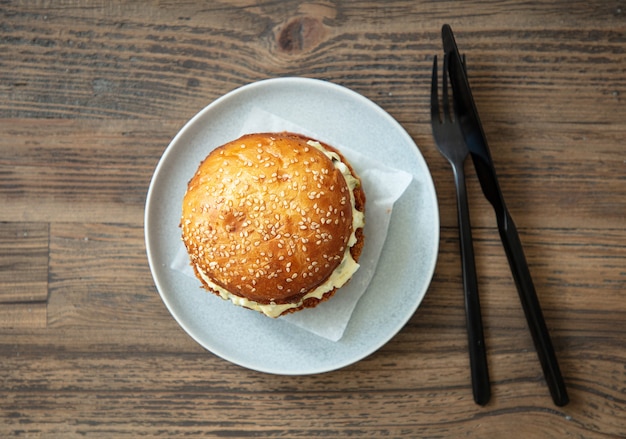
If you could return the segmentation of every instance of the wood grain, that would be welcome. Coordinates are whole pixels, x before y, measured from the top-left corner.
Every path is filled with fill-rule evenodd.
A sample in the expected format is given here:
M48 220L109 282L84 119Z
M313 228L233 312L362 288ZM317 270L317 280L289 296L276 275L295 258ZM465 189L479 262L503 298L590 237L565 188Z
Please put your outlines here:
M159 158L171 138L180 125L159 122L91 121L27 119L0 119L0 129L6 134L0 141L1 154L0 161L0 202L6 207L0 214L0 219L6 221L18 221L23 220L43 222L58 221L66 222L91 221L141 223L148 185Z
M626 174L624 104L626 93L626 5L621 1L385 1L160 1L69 1L0 2L0 369L0 437L339 437L443 438L447 437L614 438L626 433L626 301ZM277 76L310 76L344 85L371 99L398 120L417 144L429 165L437 191L441 223L440 252L432 283L419 309L401 331L376 353L342 370L311 376L271 376L236 366L202 349L174 321L156 291L146 259L143 232L144 205L150 180L163 151L182 125L212 100L246 83ZM517 225L570 396L571 404L559 409L552 404L497 232L493 211L482 195L470 161L467 165L471 215L493 398L485 408L475 405L471 394L453 182L450 167L434 147L430 128L429 89L433 55L441 53L440 27L450 22L462 51L466 53L469 77L506 200ZM411 261L397 270L411 270Z
M48 294L47 290L48 274L48 225L37 223L0 223L0 265L3 269L0 273L0 303L15 302L29 302L46 301Z
M49 235L48 224L44 223L0 223L0 327L45 327L48 292L48 257L49 253L48 242Z

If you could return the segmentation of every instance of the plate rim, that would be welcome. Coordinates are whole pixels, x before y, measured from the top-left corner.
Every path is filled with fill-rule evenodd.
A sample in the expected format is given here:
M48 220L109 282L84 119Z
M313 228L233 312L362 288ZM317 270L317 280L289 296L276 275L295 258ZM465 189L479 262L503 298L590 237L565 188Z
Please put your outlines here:
M416 143L400 123L384 109L370 99L347 87L333 82L314 78L288 76L260 80L239 86L220 96L205 106L183 125L170 142L159 159L151 178L146 198L144 214L144 237L149 266L156 289L170 314L187 335L206 350L224 360L248 369L271 374L286 375L306 375L324 373L343 368L362 360L377 351L400 332L420 306L432 282L439 254L440 220L436 189L428 164ZM151 214L156 182L180 138L200 119L230 99L251 90L276 85L292 86L311 85L344 94L375 111L377 115L385 118L387 123L392 125L405 139L408 145L413 146L413 152L422 163L427 175L422 175L428 182L428 191L433 202L433 208L431 212L433 225L432 250L427 269L423 274L424 282L423 290L417 296L402 319L398 319L392 330L377 343L369 345L356 356L318 368L291 370L284 368L280 370L275 367L262 366L241 360L232 355L217 348L206 340L199 337L177 313L164 292L154 258L150 235L152 221ZM341 341L328 343L340 343Z

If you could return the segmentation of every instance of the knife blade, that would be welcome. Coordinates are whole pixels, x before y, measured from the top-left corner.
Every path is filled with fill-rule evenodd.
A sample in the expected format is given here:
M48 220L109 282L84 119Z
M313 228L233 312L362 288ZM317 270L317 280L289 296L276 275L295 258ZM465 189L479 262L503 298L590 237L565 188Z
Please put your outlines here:
M449 67L450 81L452 86L455 115L460 123L464 138L470 152L482 191L493 207L495 212L500 236L512 273L543 372L553 400L557 406L564 406L569 402L569 398L535 289L515 224L506 206L498 181L490 152L476 106L451 27L446 24L442 28L442 37L444 50L449 59Z

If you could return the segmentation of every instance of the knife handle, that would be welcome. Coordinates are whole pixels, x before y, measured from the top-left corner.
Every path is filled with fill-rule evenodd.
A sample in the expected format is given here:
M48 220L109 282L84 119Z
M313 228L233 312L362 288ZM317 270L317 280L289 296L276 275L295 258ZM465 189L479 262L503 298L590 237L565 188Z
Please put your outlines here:
M563 406L570 402L548 331L536 293L516 227L508 211L504 210L504 214L498 216L498 226L501 238L519 295L524 312L543 371L548 386L554 403L558 406Z
M453 167L457 192L457 206L463 278L466 319L473 398L476 403L483 406L489 401L491 395L487 361L478 289L470 221L463 164Z

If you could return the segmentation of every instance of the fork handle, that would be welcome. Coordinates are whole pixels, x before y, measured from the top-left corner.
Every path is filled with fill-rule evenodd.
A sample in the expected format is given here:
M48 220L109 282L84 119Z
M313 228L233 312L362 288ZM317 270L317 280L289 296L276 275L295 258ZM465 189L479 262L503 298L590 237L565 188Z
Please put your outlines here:
M463 161L453 167L457 194L457 206L461 255L467 330L471 376L474 401L483 407L489 400L491 395L487 361L478 289L468 204Z

